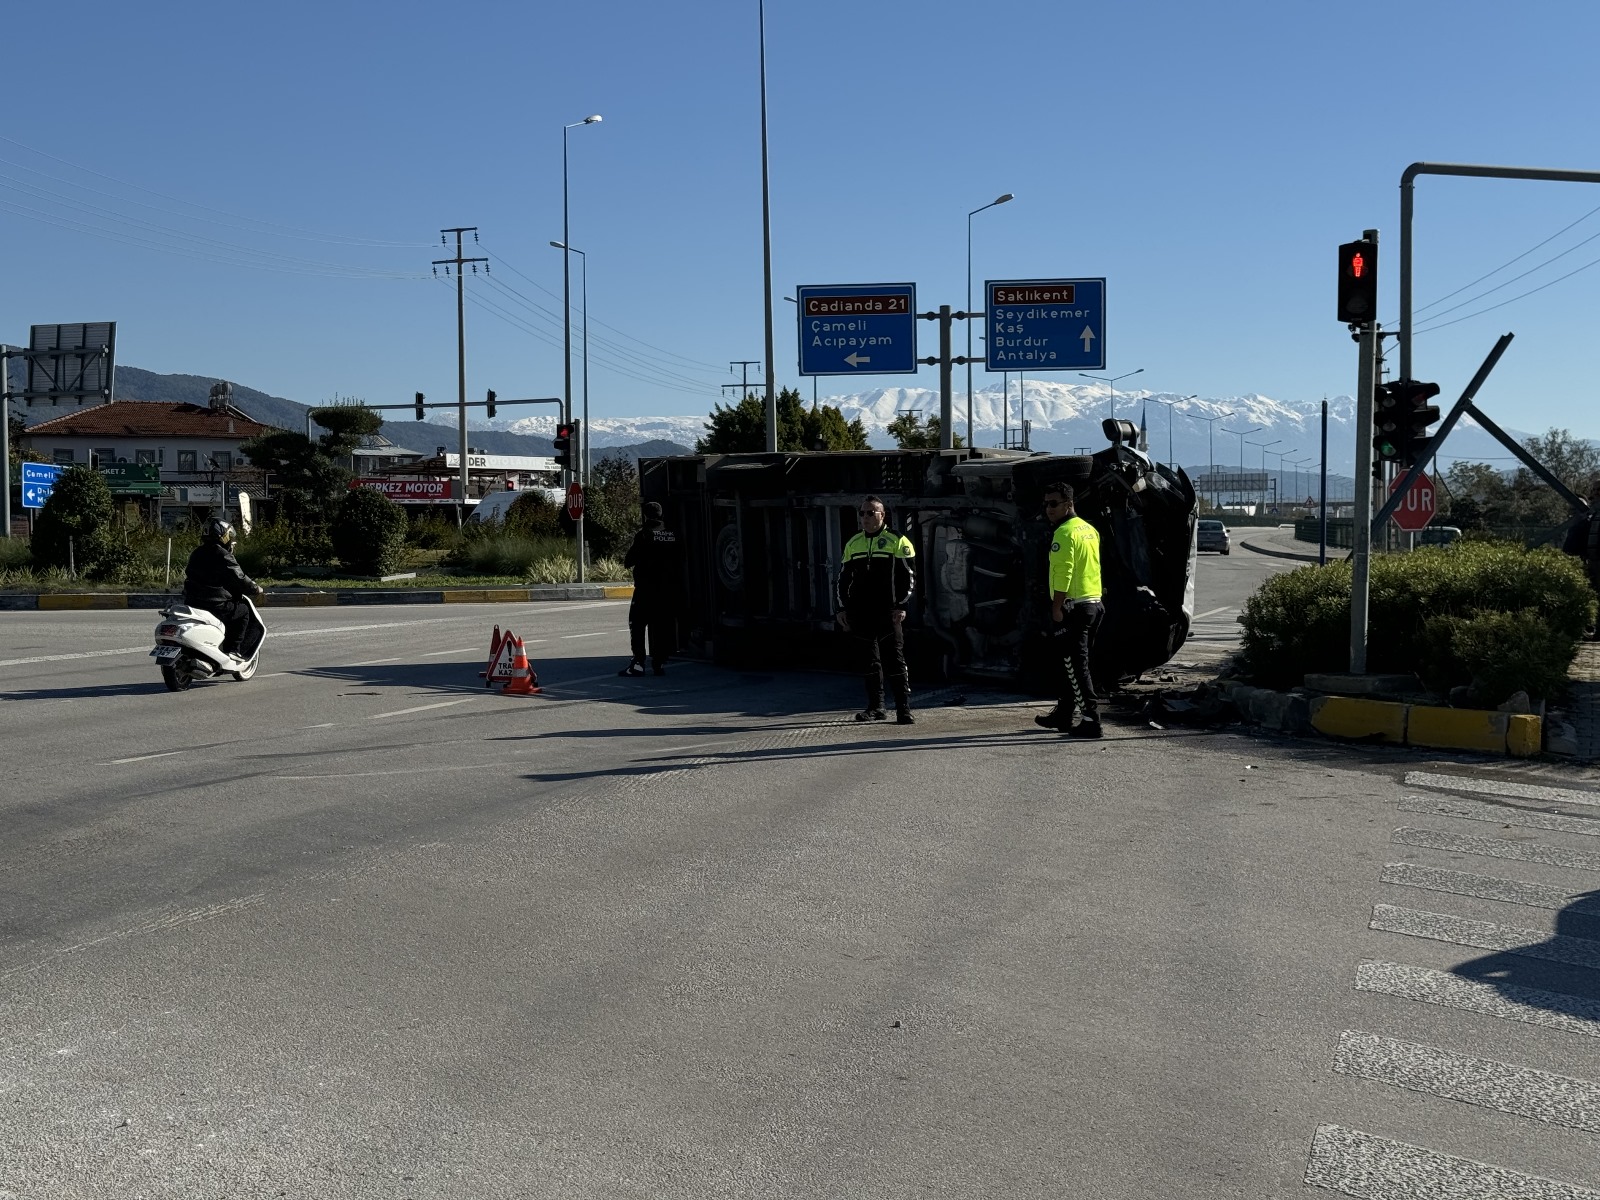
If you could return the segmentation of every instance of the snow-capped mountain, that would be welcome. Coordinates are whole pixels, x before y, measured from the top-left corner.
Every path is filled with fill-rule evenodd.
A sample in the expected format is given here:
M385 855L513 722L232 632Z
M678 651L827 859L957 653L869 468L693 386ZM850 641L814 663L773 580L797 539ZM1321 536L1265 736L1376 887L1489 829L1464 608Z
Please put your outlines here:
M1227 397L1185 397L1182 393L1116 390L1115 416L1145 425L1149 452L1155 459L1178 462L1193 472L1210 464L1252 470L1286 470L1288 460L1317 461L1320 456L1320 402L1286 402L1256 393ZM1014 380L1003 397L1000 385L973 390L972 406L977 445L1018 444L1020 415L1026 415L1029 447L1035 450L1067 454L1101 449L1106 443L1100 424L1113 413L1111 388L1102 383L1073 384L1027 379L1020 387ZM939 396L934 389L893 387L852 394L820 397L822 402L839 408L847 419L860 419L874 447L892 447L886 425L908 410L934 417L939 411ZM663 438L689 447L704 433L705 414L641 417L593 417L589 426L595 448ZM1354 469L1354 398L1343 395L1328 397L1328 463L1330 471L1349 475ZM1501 459L1506 452L1467 419L1450 435L1448 457ZM550 437L555 425L554 416L496 420L495 428ZM954 398L955 432L966 436L966 395L958 390Z

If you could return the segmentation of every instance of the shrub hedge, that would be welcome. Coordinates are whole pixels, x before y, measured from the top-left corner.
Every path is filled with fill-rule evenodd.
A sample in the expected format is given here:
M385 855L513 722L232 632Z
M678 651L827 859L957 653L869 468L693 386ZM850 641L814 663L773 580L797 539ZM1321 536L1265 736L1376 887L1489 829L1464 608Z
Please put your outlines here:
M1596 601L1577 560L1552 549L1527 549L1511 542L1472 542L1371 559L1368 670L1375 673L1417 674L1429 689L1442 693L1464 685L1472 702L1493 707L1520 689L1536 699L1560 696L1578 642L1594 619ZM1291 570L1269 580L1244 605L1242 666L1252 678L1268 686L1296 686L1311 672L1341 672L1348 669L1351 565L1340 562Z
M338 503L330 532L335 555L345 567L358 574L383 575L397 571L403 555L407 522L404 510L376 490L360 487L348 490Z

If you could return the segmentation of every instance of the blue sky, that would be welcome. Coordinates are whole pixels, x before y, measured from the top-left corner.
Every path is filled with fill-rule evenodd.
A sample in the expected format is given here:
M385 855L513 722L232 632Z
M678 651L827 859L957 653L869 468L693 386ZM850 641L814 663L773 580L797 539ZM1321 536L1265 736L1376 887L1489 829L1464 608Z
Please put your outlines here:
M0 338L21 343L32 322L118 320L121 361L157 371L216 375L309 403L348 394L379 404L456 395L454 292L429 276L442 226L477 225L494 282L468 276L468 396L555 395L560 388L561 194L561 126L600 112L603 123L570 131L572 243L590 254L591 406L596 416L706 412L721 396L730 360L763 358L756 0L705 0L693 5L607 0L578 5L289 2L250 6L156 2L22 7L7 16L6 120L0 135L0 223L7 249ZM1274 2L954 5L943 0L767 0L775 293L799 284L916 281L920 307L965 303L966 213L1007 191L1017 199L973 220L975 278L1108 277L1107 370L1159 391L1306 400L1353 390L1355 348L1333 316L1335 245L1380 228L1385 319L1397 312L1399 173L1414 160L1600 168L1591 80L1600 9L1580 3L1397 2L1371 17L1350 6ZM1600 435L1591 396L1600 344L1590 331L1600 294L1599 266L1490 312L1417 336L1417 373L1456 395L1501 331L1519 335L1480 401L1508 425ZM1600 206L1600 186L1426 178L1418 186L1417 298L1423 305L1493 270ZM1599 259L1600 211L1513 266L1438 306L1456 305L1553 256L1550 266L1435 320L1465 317ZM792 306L776 300L778 381L797 384ZM891 384L937 385L936 370L821 384L824 394Z

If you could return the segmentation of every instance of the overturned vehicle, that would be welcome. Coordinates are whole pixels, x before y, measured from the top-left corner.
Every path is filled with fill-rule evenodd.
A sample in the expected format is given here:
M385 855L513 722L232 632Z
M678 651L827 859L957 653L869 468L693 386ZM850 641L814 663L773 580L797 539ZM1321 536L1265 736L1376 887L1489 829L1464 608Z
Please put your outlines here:
M640 460L642 498L659 503L684 543L687 570L681 636L683 652L737 667L858 667L856 650L835 624L835 590L842 548L858 528L857 510L866 495L879 495L888 509L888 527L909 537L916 549L916 588L905 625L907 659L914 678L924 683L976 676L1004 680L1041 693L1056 688L1060 665L1048 651L1047 557L1052 529L1042 511L1046 485L1068 483L1077 492L1077 512L1101 532L1105 617L1095 648L1093 671L1104 683L1128 679L1168 661L1186 641L1193 612L1196 495L1185 473L1154 462L1131 445L1131 425L1107 421L1108 448L1092 456L1055 456L1000 450L933 450L707 455Z

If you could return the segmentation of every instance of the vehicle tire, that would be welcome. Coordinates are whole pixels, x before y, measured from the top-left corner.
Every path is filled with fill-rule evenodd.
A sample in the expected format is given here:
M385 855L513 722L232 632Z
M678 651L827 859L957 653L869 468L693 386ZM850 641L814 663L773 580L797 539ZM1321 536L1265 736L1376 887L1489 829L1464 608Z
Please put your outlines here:
M248 665L244 670L232 672L234 679L241 682L251 679L256 672L259 661L259 657L252 659Z
M175 664L162 664L160 669L166 686L169 691L179 691L188 690L193 681L193 677L181 660Z
M1230 554L1230 549L1224 548L1221 552L1222 555L1226 556Z

